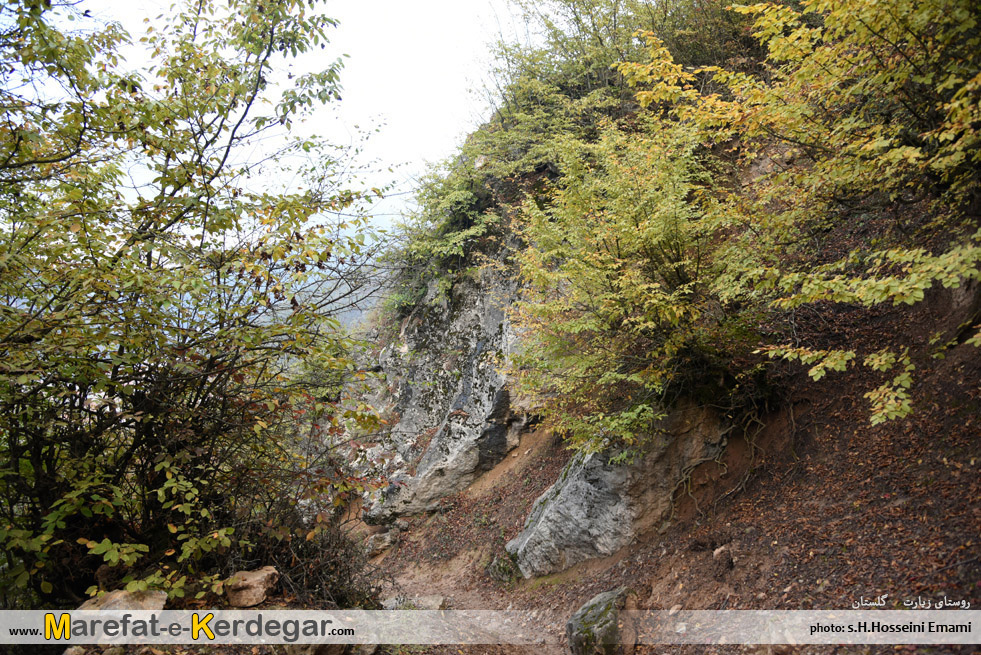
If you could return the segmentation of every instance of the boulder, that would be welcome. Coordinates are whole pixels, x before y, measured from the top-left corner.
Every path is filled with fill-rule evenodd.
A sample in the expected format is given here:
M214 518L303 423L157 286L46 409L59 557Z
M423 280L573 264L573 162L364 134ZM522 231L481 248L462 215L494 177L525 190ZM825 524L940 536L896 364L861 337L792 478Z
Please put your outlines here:
M156 611L163 609L167 600L167 593L163 591L141 591L131 592L123 590L116 590L86 601L77 609L82 610L133 610Z
M505 545L524 577L542 576L561 571L585 560L609 556L628 544L637 535L664 522L671 514L675 491L697 464L716 458L724 450L728 429L711 410L687 404L674 409L659 423L657 431L642 453L629 464L610 463L620 452L612 449L588 455L577 454L567 465L554 485L536 501L521 533Z
M624 606L627 594L626 588L622 588L599 594L582 606L568 621L566 631L569 647L573 655L615 655L622 652L619 623L620 613Z
M240 608L253 607L263 602L270 590L274 588L280 577L278 571L273 566L267 566L257 570L237 572L225 583L225 590L229 606Z
M365 541L365 550L369 557L375 557L391 547L398 541L398 530L391 530L386 532L371 535Z
M577 455L564 469L559 480L535 502L522 532L506 545L506 550L514 556L518 568L524 577L540 576L564 570L581 561L611 555L629 542L633 535L632 524L634 516L625 493L628 482L628 468L608 466L604 453L589 456Z

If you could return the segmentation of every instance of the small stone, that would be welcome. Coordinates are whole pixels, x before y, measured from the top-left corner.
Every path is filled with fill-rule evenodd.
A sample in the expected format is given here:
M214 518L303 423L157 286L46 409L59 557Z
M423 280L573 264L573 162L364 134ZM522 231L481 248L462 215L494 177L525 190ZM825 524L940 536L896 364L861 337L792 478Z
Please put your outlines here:
M87 651L84 647L80 646L73 646L66 649L63 653L63 655L87 655Z
M403 595L382 599L382 607L386 610L444 610L449 608L449 603L447 598L437 595L433 595L421 596L409 598Z
M567 623L566 631L569 647L573 655L614 655L621 652L621 637L619 624L620 613L627 595L625 587L597 595L578 610Z
M384 610L394 610L403 608L407 601L407 599L403 596L396 596L382 599L381 603Z
M240 608L256 606L265 600L269 592L274 588L280 577L278 571L273 566L267 566L254 571L237 572L226 582L225 589L229 605Z
M397 540L398 530L393 530L388 532L371 535L365 542L365 550L370 558L381 554L395 544Z

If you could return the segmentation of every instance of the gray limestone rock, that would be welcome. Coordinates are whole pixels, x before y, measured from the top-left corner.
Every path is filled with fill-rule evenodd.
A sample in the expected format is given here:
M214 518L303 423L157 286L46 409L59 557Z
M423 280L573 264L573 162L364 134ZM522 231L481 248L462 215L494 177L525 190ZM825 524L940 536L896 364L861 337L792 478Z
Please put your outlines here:
M523 415L513 410L506 377L498 370L511 354L516 339L507 320L505 308L516 296L516 284L509 276L492 270L482 270L479 275L459 281L444 300L438 301L434 291L430 302L422 302L404 321L397 341L384 348L378 360L386 375L387 385L367 401L377 407L387 407L392 427L389 440L397 452L387 473L396 483L365 498L366 520L376 523L390 522L399 516L435 510L442 499L466 488L481 474L496 466L518 442L516 431L524 422Z
M375 557L393 546L398 540L399 531L394 529L383 533L375 534L368 537L365 541L365 551L369 557Z
M569 647L573 655L615 655L622 651L619 624L619 616L624 604L627 592L625 587L597 595L580 608L568 621L566 631Z
M695 465L719 456L725 446L728 430L710 410L684 404L675 409L661 422L657 433L639 457L629 464L610 464L617 451L609 449L600 453L576 456L567 464L558 481L536 501L521 533L506 545L507 551L515 556L517 566L526 578L559 572L585 560L608 556L630 543L634 536L663 522L670 515L675 490Z
M627 489L629 473L627 467L608 466L604 454L576 455L563 471L559 480L536 501L521 533L506 545L507 551L515 556L518 568L525 577L538 576L567 569L580 561L611 555L629 542L633 535L632 526L634 514L623 492Z

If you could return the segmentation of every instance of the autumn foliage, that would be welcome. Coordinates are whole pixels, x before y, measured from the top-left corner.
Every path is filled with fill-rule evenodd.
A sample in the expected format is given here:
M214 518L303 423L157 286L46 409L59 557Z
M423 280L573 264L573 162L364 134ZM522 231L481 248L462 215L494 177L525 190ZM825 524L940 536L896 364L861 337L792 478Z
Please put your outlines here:
M0 488L0 582L5 607L76 603L101 589L161 587L175 597L221 591L221 581L233 568L276 563L300 593L360 603L365 587L355 583L356 551L343 556L352 564L330 582L324 558L345 550L335 527L334 506L363 483L350 478L324 447L324 438L372 415L341 395L354 373L351 343L335 316L365 294L363 221L343 221L336 212L356 212L361 193L345 189L337 168L342 154L319 142L292 138L289 129L308 109L336 97L339 63L297 78L284 90L272 78L289 60L324 44L332 23L312 2L235 0L229 3L191 2L140 39L149 61L141 70L127 70L119 51L129 38L117 24L98 25L71 2L12 2L0 8ZM271 135L281 147L259 146Z
M511 314L523 344L511 367L522 394L535 399L549 424L579 448L593 451L614 444L633 446L652 436L654 421L682 394L704 399L734 419L767 401L767 372L772 358L803 362L815 380L856 365L866 367L876 380L866 392L872 424L903 417L914 411L917 363L908 343L894 341L885 349L829 348L803 340L793 329L796 313L919 303L938 289L957 289L978 281L981 244L978 217L981 113L981 35L977 3L960 0L771 3L747 6L685 1L653 4L612 0L561 0L542 7L521 3L540 30L534 45L501 48L501 106L493 119L467 141L463 156L489 162L471 174L492 188L496 179L525 180L524 199L496 212L515 221L522 243L516 257L525 295ZM932 356L963 343L981 344L977 320L933 337Z

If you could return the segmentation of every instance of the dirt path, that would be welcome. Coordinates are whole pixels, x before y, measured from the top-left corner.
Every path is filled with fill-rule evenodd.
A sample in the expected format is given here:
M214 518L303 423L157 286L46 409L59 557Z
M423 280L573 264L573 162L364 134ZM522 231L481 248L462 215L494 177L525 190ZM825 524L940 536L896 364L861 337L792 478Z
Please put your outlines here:
M444 510L427 517L409 518L410 529L402 535L399 544L373 561L389 578L384 597L402 596L411 604L413 598L438 596L445 600L447 609L496 610L527 610L526 624L553 643L564 640L566 611L539 605L526 591L537 588L538 583L517 580L509 584L494 583L484 571L495 556L504 553L503 545L519 531L531 505L554 480L569 456L546 432L533 431L523 435L519 444L506 458L457 497L447 500ZM530 652L526 648L495 645L491 647L473 647L473 652L518 653ZM564 653L564 647L534 646L534 652L549 655ZM447 647L430 649L434 653L457 653L458 649Z

